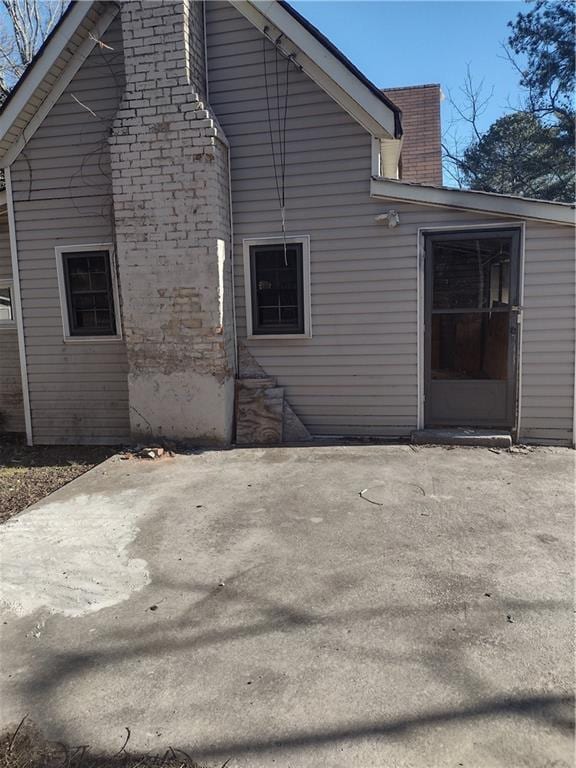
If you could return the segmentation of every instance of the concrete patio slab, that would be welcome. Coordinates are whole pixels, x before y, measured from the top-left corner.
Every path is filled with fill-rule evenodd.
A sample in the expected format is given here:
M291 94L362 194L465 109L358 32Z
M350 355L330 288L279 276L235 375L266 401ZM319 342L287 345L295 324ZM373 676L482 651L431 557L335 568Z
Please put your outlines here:
M281 767L507 768L572 766L574 506L574 452L544 447L523 455L484 449L395 446L338 446L217 451L152 461L110 459L2 527L1 726L17 722L27 713L49 738L116 751L131 728L131 749L143 751L174 745L211 765Z

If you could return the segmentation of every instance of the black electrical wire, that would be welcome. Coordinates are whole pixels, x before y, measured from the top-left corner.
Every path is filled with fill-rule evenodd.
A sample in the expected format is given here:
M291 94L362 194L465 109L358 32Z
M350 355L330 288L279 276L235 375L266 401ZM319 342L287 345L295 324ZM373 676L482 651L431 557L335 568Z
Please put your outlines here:
M279 157L277 158L275 133L273 125L273 110L271 106L270 89L266 52L266 37L263 37L263 60L269 137L271 148L275 183L277 196L280 209L283 238L285 264L287 264L286 221L286 148L287 119L289 92L289 79L291 58L286 56L286 66L284 90L284 101L281 108L280 58L279 43L281 36L274 42L275 56L274 80L276 103L276 127Z

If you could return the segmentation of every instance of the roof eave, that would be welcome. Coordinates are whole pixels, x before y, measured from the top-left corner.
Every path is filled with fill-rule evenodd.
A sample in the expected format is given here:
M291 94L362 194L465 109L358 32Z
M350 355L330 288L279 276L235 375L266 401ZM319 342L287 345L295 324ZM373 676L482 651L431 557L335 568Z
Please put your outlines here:
M91 11L93 4L93 0L86 0L86 2L74 2L66 12L53 30L2 107L0 114L0 144L6 140L16 121L32 97L61 55L63 51L78 28ZM0 166L5 164L0 161Z
M274 41L280 39L279 46L286 55L294 55L296 62L307 75L373 136L384 139L395 139L401 136L400 110L372 84L317 30L286 3L275 0L229 0L234 7L258 29Z
M471 190L452 189L406 183L389 179L374 177L371 182L370 192L371 198L392 200L435 207L442 207L466 211L540 221L568 226L575 226L575 206L571 204L530 199Z
M282 0L229 0L233 5L258 28L273 39L282 38L304 71L372 135L381 139L398 139L401 135L400 111L328 40L305 19ZM96 4L95 0L86 0L82 2L73 2L40 49L0 112L0 166L9 165L21 149L22 139L26 140L21 124L16 123L37 92L42 93L40 105L34 105L34 113L41 111L51 92L44 93L43 83L74 35Z

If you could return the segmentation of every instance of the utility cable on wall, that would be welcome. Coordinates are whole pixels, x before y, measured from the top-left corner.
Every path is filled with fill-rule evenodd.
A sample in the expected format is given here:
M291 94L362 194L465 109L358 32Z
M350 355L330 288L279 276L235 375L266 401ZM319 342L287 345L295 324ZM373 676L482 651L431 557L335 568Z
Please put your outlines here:
M270 77L274 90L273 94L269 80L267 56L267 44L266 27L263 39L263 60L269 136L272 156L275 184L280 212L284 249L285 264L287 265L286 225L286 143L290 66L293 60L293 55L285 56L280 50L279 45L283 35L271 41L274 45L275 59L274 71ZM281 69L280 64L283 57L286 61L283 100L281 93ZM274 120L272 102L275 97L276 104L275 129L273 125Z

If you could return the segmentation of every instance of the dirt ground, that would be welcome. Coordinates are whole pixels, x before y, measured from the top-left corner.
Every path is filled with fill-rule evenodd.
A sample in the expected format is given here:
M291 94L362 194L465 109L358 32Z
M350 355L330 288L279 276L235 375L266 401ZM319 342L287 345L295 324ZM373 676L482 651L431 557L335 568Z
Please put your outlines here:
M133 752L130 747L130 732L127 728L122 746L112 754L95 753L88 745L68 745L61 742L49 742L27 717L15 727L6 731L0 735L0 768L203 768L184 752L170 746L157 752L145 754Z
M61 487L117 452L114 448L102 446L38 446L31 448L26 445L22 438L3 434L0 437L0 523L4 522L14 515Z

